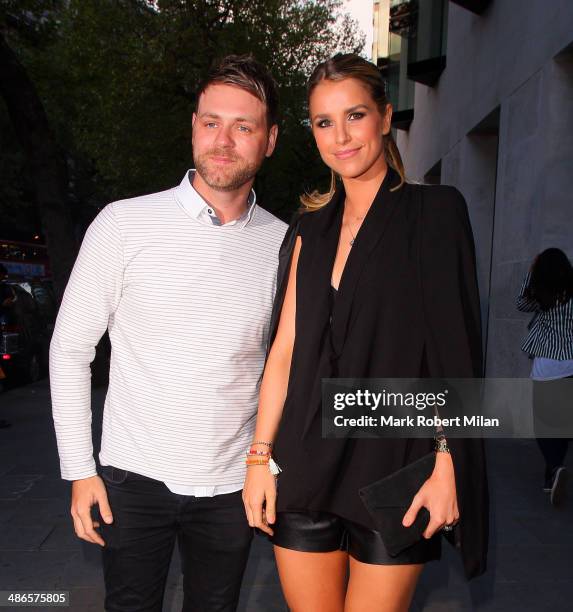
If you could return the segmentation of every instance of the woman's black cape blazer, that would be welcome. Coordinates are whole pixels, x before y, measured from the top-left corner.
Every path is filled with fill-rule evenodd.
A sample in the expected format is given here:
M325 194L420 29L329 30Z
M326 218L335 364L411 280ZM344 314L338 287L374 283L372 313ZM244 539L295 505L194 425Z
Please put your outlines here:
M482 348L480 309L473 238L466 203L459 191L453 187L405 184L399 189L391 190L398 182L398 175L390 169L363 223L343 273L333 313L329 360L336 365L336 376L352 378L428 376L434 378L469 378L482 376ZM275 335L284 298L292 254L297 235L301 235L303 243L297 274L296 338L287 401L294 407L298 401L304 424L295 430L296 408L291 409L293 425L282 420L280 429L288 430L288 444L301 449L300 467L293 461L292 472L305 469L304 438L320 416L320 387L310 389L317 374L317 365L325 327L328 323L330 279L340 231L344 199L341 185L331 201L319 211L297 215L288 230L280 251L277 292L270 325L269 348ZM466 575L469 579L485 572L488 535L488 493L483 439L448 439L454 464L460 519L459 525L445 537L453 544L460 546ZM288 499L287 490L297 488L285 486L278 497L278 510L297 504ZM384 476L373 469L367 477L373 481ZM394 440L380 440L387 446ZM340 504L348 503L346 494Z

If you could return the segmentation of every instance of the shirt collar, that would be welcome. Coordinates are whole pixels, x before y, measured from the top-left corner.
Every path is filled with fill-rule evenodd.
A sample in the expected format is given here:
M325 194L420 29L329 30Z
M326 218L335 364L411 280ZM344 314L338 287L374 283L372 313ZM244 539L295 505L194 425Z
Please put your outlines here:
M251 188L247 203L247 210L237 219L221 225L213 207L208 204L192 185L195 169L190 169L186 173L179 186L175 188L175 194L177 199L180 204L189 215L195 219L205 224L226 227L238 225L243 228L251 219L256 205L256 193Z

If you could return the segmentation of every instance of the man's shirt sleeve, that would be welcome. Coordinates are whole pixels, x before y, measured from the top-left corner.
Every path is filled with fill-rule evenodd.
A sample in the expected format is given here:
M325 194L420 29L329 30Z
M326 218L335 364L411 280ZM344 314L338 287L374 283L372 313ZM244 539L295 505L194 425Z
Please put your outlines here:
M50 348L50 376L53 416L59 452L62 478L69 480L83 479L97 474L93 454L91 423L91 374L90 365L95 356L95 348L108 326L110 316L115 312L120 300L124 268L122 242L112 203L96 217L87 231L68 283L58 315Z

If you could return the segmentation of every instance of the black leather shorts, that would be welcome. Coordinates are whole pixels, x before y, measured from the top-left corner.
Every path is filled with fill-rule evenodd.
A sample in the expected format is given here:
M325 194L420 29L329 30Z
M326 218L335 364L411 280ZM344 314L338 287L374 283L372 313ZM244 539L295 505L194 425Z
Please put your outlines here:
M441 558L441 541L439 532L429 539L423 539L395 556L390 556L385 547L379 532L333 514L322 512L309 511L305 512L278 512L273 527L274 534L270 539L275 545L283 548L305 552L331 552L339 550L347 551L353 558L364 563L379 565L421 564Z

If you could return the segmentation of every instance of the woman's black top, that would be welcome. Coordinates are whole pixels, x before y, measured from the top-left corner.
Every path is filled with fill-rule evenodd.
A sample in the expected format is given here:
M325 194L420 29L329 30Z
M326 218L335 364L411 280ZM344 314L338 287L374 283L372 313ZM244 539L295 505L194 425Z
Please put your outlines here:
M279 478L277 511L329 511L373 529L373 525L357 491L431 451L432 439L323 439L321 433L321 379L326 378L380 378L443 377L461 378L481 376L482 360L479 298L477 288L473 241L465 200L453 187L409 185L393 190L400 177L390 168L350 250L335 299L330 281L341 228L344 199L342 187L322 210L301 215L288 230L280 255L277 297L272 315L270 341L275 336L287 282L291 256L297 235L303 240L297 270L295 341L286 400L273 454L283 471ZM460 542L467 577L472 577L485 572L488 530L488 495L483 441L479 439L450 439L461 521L448 538Z

